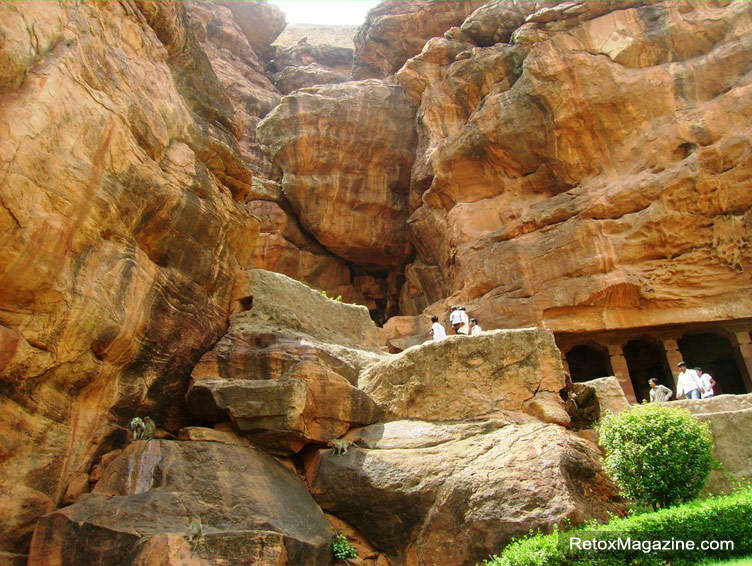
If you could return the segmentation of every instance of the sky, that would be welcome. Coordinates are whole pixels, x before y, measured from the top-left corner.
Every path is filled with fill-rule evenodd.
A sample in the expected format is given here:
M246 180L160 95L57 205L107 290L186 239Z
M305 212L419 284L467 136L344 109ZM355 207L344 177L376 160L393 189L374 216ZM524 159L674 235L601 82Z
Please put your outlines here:
M380 0L329 0L325 1L315 0L269 0L269 4L278 5L286 13L286 22L291 23L328 24L358 26L364 22L367 12L378 4Z

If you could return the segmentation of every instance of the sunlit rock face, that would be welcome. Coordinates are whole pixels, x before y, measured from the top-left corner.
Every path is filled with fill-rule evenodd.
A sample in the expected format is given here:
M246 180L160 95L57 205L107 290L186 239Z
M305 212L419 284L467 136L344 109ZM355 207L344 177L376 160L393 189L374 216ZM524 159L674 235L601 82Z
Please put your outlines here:
M376 271L393 269L403 265L409 257L410 247L406 237L407 193L414 144L413 111L402 88L383 81L370 80L304 89L285 97L278 107L259 124L258 133L276 167L282 170L282 189L305 229L332 253L362 267Z
M184 393L190 368L224 331L237 264L249 260L259 222L236 202L250 187L251 173L246 169L232 131L235 127L233 108L206 60L197 55L197 42L187 27L182 3L87 3L8 2L0 4L0 89L3 102L0 108L0 367L0 463L4 492L13 496L2 505L5 516L13 517L11 532L3 532L0 551L24 552L34 520L60 500L72 479L88 471L94 456L125 440L122 430L136 411L150 412L162 427L175 427L187 416L177 399Z
M501 410L526 412L547 421L565 425L570 422L558 393L565 385L561 355L555 344L551 333L537 329L490 331L477 336L451 336L445 340L427 342L419 347L412 347L395 356L391 356L364 371L360 379L361 387L383 407L385 420L412 419L449 421L475 418Z
M401 313L442 312L446 304L467 304L469 311L481 314L487 328L545 323L552 330L570 331L745 317L752 314L749 235L752 199L748 181L752 167L752 140L746 124L752 111L749 76L752 65L752 6L746 2L568 3L539 10L512 32L497 33L512 43L494 43L499 26L486 24L508 3L488 3L446 37L432 41L395 75L416 106L419 141L411 181L409 231L418 257L406 268Z
M418 54L427 40L439 36L452 27L460 25L468 14L484 4L484 0L464 0L448 2L438 2L427 0L404 2L397 0L386 0L370 11L365 22L360 28L354 39L355 47L352 75L354 79L383 78L396 72L408 58Z

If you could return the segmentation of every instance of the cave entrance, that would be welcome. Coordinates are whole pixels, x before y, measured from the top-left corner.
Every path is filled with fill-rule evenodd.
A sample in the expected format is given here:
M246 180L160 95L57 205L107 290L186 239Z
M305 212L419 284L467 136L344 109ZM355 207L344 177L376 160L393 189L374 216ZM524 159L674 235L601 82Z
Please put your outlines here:
M584 344L572 347L566 354L566 360L569 367L571 378L573 382L582 382L602 377L613 375L608 352L605 347Z
M744 377L740 365L737 361L737 351L726 337L715 333L691 333L678 340L679 349L684 359L690 368L698 366L711 375L716 380L715 394L743 394L748 392L744 382Z
M646 337L641 337L629 341L623 347L623 353L627 364L629 375L635 394L638 403L644 400L649 400L650 387L647 381L651 378L655 378L662 384L667 386L673 390L675 389L673 379L662 343Z

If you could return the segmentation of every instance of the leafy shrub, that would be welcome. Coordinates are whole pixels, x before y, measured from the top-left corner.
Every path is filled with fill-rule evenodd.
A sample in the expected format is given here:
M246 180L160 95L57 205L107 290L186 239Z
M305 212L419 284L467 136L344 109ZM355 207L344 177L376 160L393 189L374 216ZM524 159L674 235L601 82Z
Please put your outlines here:
M605 469L620 488L623 494L633 500L650 504L654 509L668 507L695 498L704 487L714 462L712 451L713 445L709 424L699 422L685 409L663 406L655 404L644 404L618 414L608 414L597 426L600 442L606 449Z
M553 534L538 534L513 542L505 548L501 555L493 556L482 563L486 566L648 566L667 564L682 566L701 563L710 557L721 559L752 554L752 523L749 519L752 515L752 488L729 495L715 497L653 512L613 519L607 524L601 525L591 524L577 531L560 532L556 528ZM570 537L575 536L585 539L588 535L603 540L618 537L623 541L631 541L643 544L647 541L652 544L656 541L677 541L674 549L646 551L642 549L611 551L595 551L569 547ZM733 541L733 548L706 550L691 550L678 544L693 540L698 549L704 541Z
M347 539L344 534L338 534L335 538L332 544L335 559L344 560L357 557L357 552L355 548Z

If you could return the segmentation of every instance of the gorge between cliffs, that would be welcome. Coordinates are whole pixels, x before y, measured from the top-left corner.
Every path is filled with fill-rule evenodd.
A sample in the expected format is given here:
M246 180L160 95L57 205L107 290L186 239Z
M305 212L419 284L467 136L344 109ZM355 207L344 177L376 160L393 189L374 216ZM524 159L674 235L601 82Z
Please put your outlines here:
M625 514L625 502L602 469L602 453L590 424L599 412L621 410L647 397L649 376L672 386L678 360L711 368L721 396L686 406L713 425L717 456L737 478L752 479L752 448L735 446L730 430L752 430L752 3L742 0L432 0L383 0L358 28L287 25L283 12L264 0L4 0L0 7L0 566L331 565L333 537L343 532L359 551L352 564L376 566L473 566L529 530ZM430 340L431 317L447 326L450 307L463 305L481 323L483 334ZM563 392L587 380L599 404L586 423L565 404ZM157 422L155 438L134 440L128 423L137 415ZM354 442L341 455L326 444L338 437ZM728 490L728 478L714 472L709 490Z

